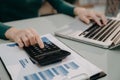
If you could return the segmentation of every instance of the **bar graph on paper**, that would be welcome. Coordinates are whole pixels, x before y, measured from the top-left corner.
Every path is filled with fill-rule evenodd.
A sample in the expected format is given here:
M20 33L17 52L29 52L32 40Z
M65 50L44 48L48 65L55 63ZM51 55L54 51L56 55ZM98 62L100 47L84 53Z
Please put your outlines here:
M23 68L26 68L26 65L29 63L27 59L23 59L19 60L19 62Z
M24 76L24 80L55 80L56 76L58 78L66 76L73 70L73 71L78 70L78 69L80 66L76 64L78 63L76 63L72 61L73 62L71 62L61 65L48 69L45 70L40 72L33 73L29 75Z

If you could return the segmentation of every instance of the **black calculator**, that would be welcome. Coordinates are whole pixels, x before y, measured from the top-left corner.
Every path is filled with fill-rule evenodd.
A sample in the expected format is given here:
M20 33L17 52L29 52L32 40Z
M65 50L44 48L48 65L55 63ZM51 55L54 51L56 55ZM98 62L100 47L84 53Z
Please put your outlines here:
M27 47L22 48L27 52L27 53L32 61L40 65L41 66L43 66L51 64L56 63L61 61L69 55L72 53L69 52L61 49L49 40L45 37L43 37L42 40L44 44L44 48L42 49L40 48L38 44L37 44Z

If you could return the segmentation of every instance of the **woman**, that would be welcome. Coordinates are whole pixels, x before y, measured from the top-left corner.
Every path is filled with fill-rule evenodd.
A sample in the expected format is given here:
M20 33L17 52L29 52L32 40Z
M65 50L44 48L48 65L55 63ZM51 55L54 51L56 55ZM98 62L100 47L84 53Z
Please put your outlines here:
M42 4L44 0L1 0L0 3L0 21L3 22L11 21L16 20L24 19L28 18L37 17L38 15L38 11ZM14 41L18 43L20 47L26 46L33 45L37 43L39 44L42 49L44 46L44 45L40 39L39 40L39 36L37 32L33 29L29 29L19 30L15 28L5 25L1 23L0 24L0 38L5 39L9 39ZM83 21L88 24L89 22L90 24L90 19L92 19L98 24L101 26L102 26L101 22L100 22L99 18L101 18L104 25L108 22L107 21L104 15L99 13L97 13L93 11L85 9L86 8L75 7L67 3L62 0L47 0L53 7L54 8L56 9L58 13L62 13L65 14L72 16L77 16Z

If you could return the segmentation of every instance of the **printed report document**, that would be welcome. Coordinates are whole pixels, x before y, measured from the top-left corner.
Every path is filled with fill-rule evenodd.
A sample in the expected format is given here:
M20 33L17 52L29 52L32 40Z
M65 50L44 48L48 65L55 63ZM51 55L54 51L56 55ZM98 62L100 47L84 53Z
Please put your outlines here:
M60 62L52 64L45 66L40 66L36 64L32 61L31 60L27 54L24 50L19 48L16 44L17 43L11 43L1 44L0 47L0 56L2 60L3 61L6 68L12 79L13 80L85 80L89 79L91 80L95 80L102 77L106 76L106 74L99 68L98 67L87 60L74 51L64 44L58 40L52 35L51 34L47 34L42 36L42 37L46 37L48 39L56 45L62 49L70 52L72 54L70 55Z

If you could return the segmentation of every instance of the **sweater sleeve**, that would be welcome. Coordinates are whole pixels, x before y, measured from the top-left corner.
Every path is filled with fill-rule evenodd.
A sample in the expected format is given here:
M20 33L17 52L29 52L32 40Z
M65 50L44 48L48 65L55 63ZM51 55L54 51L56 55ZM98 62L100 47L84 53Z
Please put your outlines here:
M59 13L63 13L71 16L75 16L74 13L74 6L62 0L47 0L58 12Z
M10 28L12 27L5 25L2 23L0 23L0 39L7 39L5 36L5 32Z

